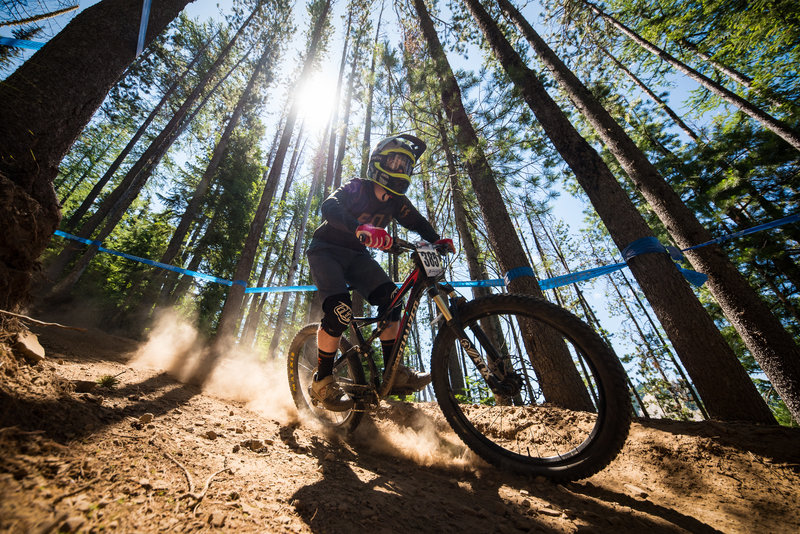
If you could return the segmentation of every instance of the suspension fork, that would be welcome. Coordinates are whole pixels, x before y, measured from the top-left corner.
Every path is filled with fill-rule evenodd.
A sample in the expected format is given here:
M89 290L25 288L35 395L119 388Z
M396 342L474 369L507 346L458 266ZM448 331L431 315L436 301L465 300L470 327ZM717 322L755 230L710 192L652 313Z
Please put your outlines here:
M458 313L459 305L466 300L459 295L450 284L435 284L428 289L429 296L437 307L446 326L454 332L459 344L473 362L481 375L492 390L496 390L498 385L506 378L506 373L501 363L503 359L492 342L478 323L470 326L470 330L474 335L480 345L486 352L488 363L483 360L475 346L466 334ZM446 291L450 300L449 305L442 292L442 288Z

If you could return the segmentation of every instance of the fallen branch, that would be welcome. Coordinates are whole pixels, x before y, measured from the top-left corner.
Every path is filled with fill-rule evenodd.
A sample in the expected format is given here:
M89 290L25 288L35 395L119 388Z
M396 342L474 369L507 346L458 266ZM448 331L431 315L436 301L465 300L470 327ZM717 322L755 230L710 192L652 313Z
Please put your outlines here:
M62 325L58 323L45 322L38 320L32 318L24 315L15 313L0 309L0 313L6 314L12 316L35 323L36 324L44 326L52 326L60 328L65 329L75 330L81 332L87 332L87 329L76 327Z
M195 491L194 483L188 469L180 462L167 452L164 452L164 455L171 460L183 470L190 490L183 495L178 499L191 498L195 500L195 502L192 506L192 512L195 513L197 508L209 489L212 481L216 476L226 471L230 471L230 469L226 467L227 459L225 459L223 469L219 470L208 477L203 488L199 493Z
M189 490L186 495L190 495L194 493L194 484L192 480L191 476L186 467L180 462L167 452L162 453L169 459L171 460L182 469L185 475L189 488Z

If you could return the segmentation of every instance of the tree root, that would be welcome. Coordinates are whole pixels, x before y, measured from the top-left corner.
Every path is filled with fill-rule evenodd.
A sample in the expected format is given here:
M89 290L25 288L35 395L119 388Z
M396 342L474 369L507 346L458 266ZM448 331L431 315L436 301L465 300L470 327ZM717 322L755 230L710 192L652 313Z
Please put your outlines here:
M192 478L187 468L173 456L166 452L162 453L182 469L187 480L189 488L188 492L179 497L179 499L189 498L194 499L194 503L191 507L193 513L196 513L197 508L209 489L212 480L218 475L226 471L230 472L230 469L226 466L227 462L227 457L225 460L222 469L209 476L204 485L203 489L199 492L197 492Z
M43 326L51 326L60 328L65 329L75 330L81 332L87 332L87 330L83 328L62 325L58 323L46 322L40 321L24 315L0 309L0 313L6 314L12 316L34 323Z

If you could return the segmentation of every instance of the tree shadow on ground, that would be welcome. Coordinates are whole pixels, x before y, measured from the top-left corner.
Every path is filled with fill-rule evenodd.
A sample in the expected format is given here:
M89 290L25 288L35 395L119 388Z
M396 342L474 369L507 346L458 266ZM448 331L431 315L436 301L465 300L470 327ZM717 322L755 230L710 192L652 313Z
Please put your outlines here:
M89 394L65 394L56 399L41 400L33 396L17 396L0 389L0 427L14 426L26 431L43 431L50 439L62 443L87 436L104 427L116 424L128 418L133 422L146 412L157 416L162 415L189 402L192 398L201 393L200 388L177 383L164 372L138 383L129 384L121 388L108 390L101 395ZM126 399L127 403L123 406L109 405L106 400Z
M314 532L348 532L354 529L382 532L409 531L442 532L461 531L466 520L473 532L562 532L566 519L577 532L685 532L714 533L718 531L697 519L672 509L593 486L559 485L538 477L534 478L496 470L492 466L469 471L461 467L423 466L409 459L376 454L375 450L388 450L389 443L365 445L351 442L337 442L334 436L334 444L315 437L308 451L317 461L323 479L300 489L293 495L296 511ZM292 427L282 429L281 439L291 447L294 442ZM372 440L384 439L379 433L372 433Z
M800 428L795 428L761 425L749 423L726 422L722 424L712 421L695 422L691 421L677 421L662 419L638 419L634 421L647 428L658 430L676 435L684 435L708 438L721 445L729 446L748 451L772 459L776 462L782 462L794 464L800 463L800 447L796 444L800 443Z

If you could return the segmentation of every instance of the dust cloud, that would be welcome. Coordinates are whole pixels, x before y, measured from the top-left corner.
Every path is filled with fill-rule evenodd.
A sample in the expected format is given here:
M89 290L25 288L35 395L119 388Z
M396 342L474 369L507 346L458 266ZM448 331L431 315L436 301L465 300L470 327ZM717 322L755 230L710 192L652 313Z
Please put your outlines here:
M205 393L221 399L243 403L249 409L285 425L297 421L297 411L293 403L286 378L285 363L279 359L263 362L257 351L234 346L220 359L202 387ZM210 349L209 342L201 336L191 322L171 311L163 311L159 315L148 338L131 360L131 366L163 369L176 379L184 383L189 382L202 357Z
M448 427L435 403L406 403L390 401L382 403L380 416L376 418L365 417L352 437L355 446L382 455L405 458L425 467L437 466L472 470L483 464ZM262 362L259 352L234 346L220 359L203 387L203 392L221 399L243 403L247 408L283 425L300 423L333 439L332 433L311 416L298 414L289 390L283 358ZM171 311L164 311L159 314L149 337L132 358L130 366L163 369L176 379L184 383L189 381L201 358L209 348L209 343L203 339L191 322Z
M466 471L473 471L484 464L456 435L442 418L438 408L435 404L428 404L424 410L411 404L392 403L386 408L381 409L383 417L363 421L355 433L355 437L361 446L373 453L399 457L409 460L423 467L441 467L462 469Z

